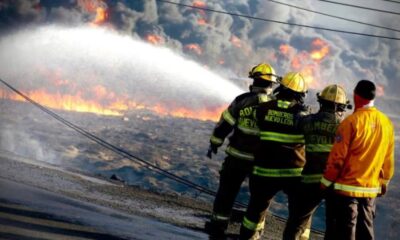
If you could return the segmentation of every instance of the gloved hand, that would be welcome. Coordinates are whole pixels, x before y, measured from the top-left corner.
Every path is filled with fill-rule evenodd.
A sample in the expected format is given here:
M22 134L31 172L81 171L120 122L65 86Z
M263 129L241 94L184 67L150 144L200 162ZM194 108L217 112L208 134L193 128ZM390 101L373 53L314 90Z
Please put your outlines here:
M219 147L213 144L210 144L209 149L208 147L207 157L211 159L212 159L212 153L217 154L218 148Z

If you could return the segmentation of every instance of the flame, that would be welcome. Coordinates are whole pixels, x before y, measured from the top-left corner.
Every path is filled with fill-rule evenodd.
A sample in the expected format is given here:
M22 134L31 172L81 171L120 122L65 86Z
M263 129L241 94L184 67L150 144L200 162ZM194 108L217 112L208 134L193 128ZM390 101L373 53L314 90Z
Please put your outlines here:
M201 16L197 21L198 24L201 25L207 25L207 21L206 16L207 16L205 11L201 9L196 9L196 10ZM194 1L192 5L193 7L202 8L206 7L206 3L202 1L196 1L198 0Z
M166 116L169 115L174 117L183 118L194 118L200 120L207 121L205 120L217 121L222 111L225 110L226 106L223 106L212 109L207 109L193 110L185 108L179 107L181 108L172 109L172 110L163 106L159 104L156 105L148 108L150 110L160 115Z
M198 24L201 25L207 25L207 23L206 19L202 18L199 18L197 21Z
M329 54L330 49L328 44L329 43L325 42L319 38L315 38L311 44L313 49L310 54L311 58L315 60L321 60L326 57L325 56Z
M76 95L65 94L55 93L50 93L43 89L34 90L25 92L25 95L35 101L49 108L65 110L69 111L84 112L94 113L103 115L120 116L123 114L117 110L113 109L109 109L96 102L92 100L88 100L83 98L81 93L77 93ZM19 95L6 93L4 91L0 91L2 96L7 99L18 101L27 101Z
M62 79L62 71L58 69L54 71L47 71L43 68L39 68L39 73L44 79L48 80L44 87L28 90L21 90L26 96L46 107L54 109L81 112L93 113L101 115L120 116L125 115L127 111L142 110L148 110L160 116L171 116L181 118L190 118L192 119L217 121L221 112L227 107L225 106L206 106L201 109L194 109L187 107L175 106L173 102L164 102L151 105L137 102L126 95L114 92L105 86L98 84L84 88L80 88L72 81L66 79ZM0 99L6 99L26 102L27 100L15 93L10 92L0 88Z
M285 56L289 56L293 55L294 51L295 51L294 48L287 44L283 44L281 45L280 45L279 49L281 53Z
M240 39L234 35L232 35L230 40L232 44L233 45L238 48L241 48L242 47L242 43Z
M160 36L153 34L149 34L145 37L147 41L155 45L161 44L161 43L163 40Z
M108 16L108 7L106 3L100 0L78 0L77 2L78 6L82 8L85 11L89 13L96 13L95 17L91 23L92 26L95 26L101 24L107 20Z
M304 77L309 87L316 88L320 88L322 83L322 82L315 80L320 78L320 63L329 53L330 49L328 43L319 38L315 38L311 43L311 52L303 51L299 51L291 46L287 44L282 44L279 48L280 52L285 58L289 59L291 64L291 68L295 71L300 72Z
M98 7L96 10L96 16L94 20L93 19L92 24L97 25L101 24L102 23L108 18L108 14L106 9L104 8Z
M376 95L379 96L383 96L385 95L385 91L384 86L383 86L379 84L377 84L376 87Z
M206 3L205 2L196 0L196 1L193 2L193 6L196 7L204 7L202 8L206 7Z
M190 50L193 51L199 55L203 54L202 53L202 50L200 46L197 44L188 44L184 46L186 47L185 48Z
M63 110L79 112L93 113L101 115L116 116L123 116L128 110L148 110L155 113L160 116L170 116L180 118L190 118L205 121L209 120L214 121L218 120L221 112L227 107L225 106L210 108L198 109L192 109L181 107L173 108L169 105L165 106L161 104L156 104L153 106L149 106L132 101L126 98L116 99L112 99L108 102L104 98L116 95L113 93L109 94L103 92L104 88L98 86L94 88L100 91L99 95L92 99L84 99L82 91L74 95L68 94L62 94L58 92L54 93L50 93L44 89L39 89L25 92L24 94L28 97L42 105L49 108ZM0 94L1 98L10 100L26 102L24 98L19 95L0 89ZM96 97L102 97L100 100ZM102 104L99 102L106 102Z

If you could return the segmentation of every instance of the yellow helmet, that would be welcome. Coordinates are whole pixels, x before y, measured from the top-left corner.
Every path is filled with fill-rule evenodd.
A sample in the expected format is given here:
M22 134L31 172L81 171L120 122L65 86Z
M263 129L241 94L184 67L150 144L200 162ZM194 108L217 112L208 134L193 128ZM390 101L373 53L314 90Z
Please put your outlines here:
M287 88L293 90L291 91L302 93L306 93L307 91L307 86L304 78L300 73L294 72L290 72L286 74L281 81L281 85L282 85Z
M253 67L249 73L249 77L255 79L253 78L258 78L276 83L277 81L278 76L277 76L273 67L269 64L263 63L261 63Z
M336 84L332 84L334 85L328 85L328 86L324 88L322 92L317 94L317 98L336 103L341 104L347 105L349 102L347 98L346 94L343 88Z

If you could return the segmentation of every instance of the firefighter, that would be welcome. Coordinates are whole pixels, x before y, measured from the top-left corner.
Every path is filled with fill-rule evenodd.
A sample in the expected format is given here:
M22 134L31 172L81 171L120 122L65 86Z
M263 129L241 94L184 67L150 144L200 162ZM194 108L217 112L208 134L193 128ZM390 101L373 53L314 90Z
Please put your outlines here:
M334 141L337 128L339 124L344 118L344 114L347 108L351 108L345 92L343 88L335 84L324 87L322 92L317 94L317 98L320 105L320 109L317 113L309 115L301 119L300 126L304 135L306 147L306 164L303 169L302 174L302 180L300 185L297 189L296 200L293 207L294 211L292 215L288 220L285 231L288 239L303 240L309 239L312 216L324 197L324 192L320 188L320 182L326 163L328 157Z
M388 184L394 173L394 129L392 123L388 117L374 107L376 88L374 83L368 80L360 80L354 90L354 97L355 111L341 122L336 133L335 141L329 156L324 174L321 180L321 187L332 189L332 194L327 195L327 209L334 214L336 220L335 229L326 234L326 239L361 240L370 240L374 239L373 219L375 215L376 197L386 194Z
M282 190L288 195L289 203L289 216L292 210L293 193L301 178L301 174L305 161L305 156L304 137L297 124L298 118L309 113L309 108L303 104L307 91L306 83L303 76L299 73L290 72L284 76L279 87L273 92L276 92L276 99L260 104L256 112L256 120L260 130L260 136L258 145L255 154L254 168L250 177L250 199L248 207L240 229L240 239L259 239L262 234L266 213L271 201L278 191Z
M216 125L210 139L210 148L207 156L211 158L212 153L216 154L218 149L223 143L225 138L232 132L232 134L229 138L229 143L225 151L227 155L223 163L220 173L220 178L219 187L213 205L213 212L210 221L206 223L206 228L210 234L216 236L223 235L228 225L232 208L236 197L240 189L241 184L252 170L254 157L253 154L255 145L258 140L259 131L253 116L255 109L261 102L265 102L271 100L272 87L277 81L278 77L271 65L265 63L261 63L252 68L249 74L249 78L253 79L253 83L249 88L250 91L238 96L234 100L222 114L220 120Z

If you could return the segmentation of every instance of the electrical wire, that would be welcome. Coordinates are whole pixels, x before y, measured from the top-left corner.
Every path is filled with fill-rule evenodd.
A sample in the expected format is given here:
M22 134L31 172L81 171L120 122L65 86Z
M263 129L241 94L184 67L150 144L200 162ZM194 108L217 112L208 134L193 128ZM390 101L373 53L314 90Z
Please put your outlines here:
M382 0L385 1L395 3L400 3L400 1L390 0Z
M343 20L350 22L361 24L363 25L375 27L393 31L400 32L400 30L382 26L369 23L367 23L351 19L338 16L320 12L309 9L308 9L294 5L274 0L268 0L271 2L279 4L284 5L302 10L325 16L326 16L338 19Z
M124 149L118 147L98 137L70 122L66 120L52 111L33 100L12 86L0 78L0 82L29 102L41 110L60 122L84 136L104 147L119 155L124 158L134 161L139 162L143 166L152 171L154 171L161 175L176 181L177 182L187 186L198 191L212 196L216 196L216 192L207 188L176 175L153 164L143 159L132 154ZM247 205L243 203L236 201L235 205L239 207L246 207Z
M178 3L166 0L156 0L156 1L179 6L184 7L201 10L205 11L212 12L229 15L231 16L248 18L249 19L262 21L266 22L270 22L300 27L315 29L328 31L355 35L370 37L386 39L395 40L400 40L400 38L380 35L369 34L349 31L315 26L300 24L286 22L263 18L247 15L228 12L209 8L195 6L181 3Z
M356 5L349 4L345 3L332 1L326 0L320 0L318 1L334 4L345 6L357 8L373 11L385 13L397 15L400 15L400 13L399 12L395 12L386 10L372 8Z

